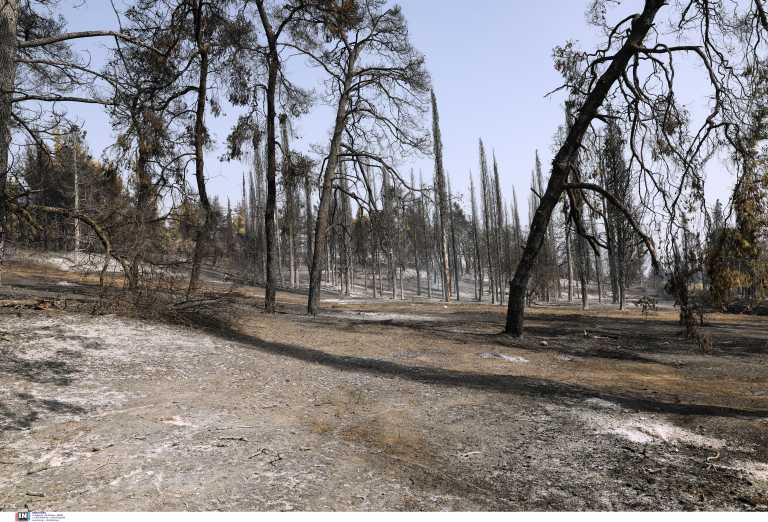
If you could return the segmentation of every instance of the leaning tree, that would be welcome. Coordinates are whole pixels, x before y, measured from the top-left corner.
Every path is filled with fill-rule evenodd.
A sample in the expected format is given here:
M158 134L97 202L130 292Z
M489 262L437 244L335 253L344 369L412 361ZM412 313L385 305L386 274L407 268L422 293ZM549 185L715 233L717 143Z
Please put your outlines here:
M571 43L555 51L556 65L565 76L564 86L574 103L573 116L562 143L553 159L549 181L534 214L526 244L511 283L505 332L517 336L523 335L525 296L530 275L542 246L553 211L563 195L574 201L580 200L578 193L592 192L601 195L625 217L650 254L654 269L659 267L654 242L629 209L607 188L583 179L579 167L585 137L600 122L609 119L604 107L609 103L624 120L628 129L629 168L638 170L643 203L652 211L664 215L667 223L679 223L683 213L678 210L690 192L703 194L703 164L716 148L723 145L739 150L744 149L744 139L747 135L744 98L750 87L744 76L754 76L753 70L764 66L768 25L764 0L752 0L728 7L718 2L680 1L670 5L664 0L645 0L642 11L628 15L613 25L606 23L608 0L594 0L590 10L592 20L604 30L604 44L593 52L578 52ZM692 63L700 64L712 92L712 104L699 125L693 124L675 95L676 71Z

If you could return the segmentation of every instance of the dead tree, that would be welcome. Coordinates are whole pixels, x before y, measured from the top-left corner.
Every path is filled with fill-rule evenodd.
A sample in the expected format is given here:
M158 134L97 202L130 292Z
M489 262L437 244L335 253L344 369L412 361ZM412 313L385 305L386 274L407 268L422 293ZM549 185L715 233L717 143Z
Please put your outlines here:
M493 259L492 238L492 223L489 178L486 155L482 140L479 140L480 175L481 189L481 196L480 198L483 217L483 231L485 238L485 244L489 281L489 294L493 305L496 301L496 283Z
M664 4L664 0L646 0L643 11L622 21L616 28L615 34L626 24L631 24L623 45L610 57L604 53L608 65L605 71L592 82L561 147L553 160L552 172L533 219L525 248L513 279L510 284L510 292L505 332L517 336L522 336L526 293L529 276L544 240L552 213L563 192L567 189L568 179L579 152L581 141L616 81L621 77L642 44L651 28L658 12ZM653 248L649 239L649 248Z
M0 264L4 253L8 212L24 215L27 210L15 200L20 195L8 193L8 178L10 174L11 156L18 151L12 148L13 134L26 134L41 152L49 150L44 141L58 134L58 130L70 126L66 113L61 110L61 105L66 103L111 106L115 104L115 94L120 91L119 80L109 72L104 72L92 67L86 54L77 52L70 45L71 41L98 38L107 38L126 48L142 47L154 58L163 58L165 52L153 47L151 38L155 33L136 36L119 31L99 30L67 32L63 20L51 14L49 2L39 0L3 0L0 4ZM67 209L47 209L48 214L65 216L75 212L84 223L97 223L83 213Z
M207 192L205 177L205 165L204 148L207 141L207 133L205 122L210 61L210 43L207 39L204 27L206 15L202 0L192 0L191 8L195 47L198 54L198 82L196 86L196 95L193 142L194 148L195 177L197 184L198 194L203 213L203 221L196 234L189 285L187 292L188 297L196 291L198 287L201 266L207 241L209 237L213 210Z
M453 273L454 275L453 280L455 284L456 301L460 301L460 270L459 259L457 249L456 232L455 227L454 212L450 179L447 180L447 196L449 204L449 224L451 232L451 246L453 262Z
M443 280L442 284L445 302L449 300L451 292L451 286L450 267L448 253L448 233L447 229L449 220L448 198L446 190L446 178L443 163L442 140L436 98L434 92L431 92L433 131L433 150L435 165L434 181L436 200L436 208L439 217L438 222L439 229L437 230L441 259Z
M571 43L556 50L556 65L566 78L566 88L574 98L576 110L552 165L552 174L535 215L524 252L511 286L505 332L518 336L522 334L526 288L530 273L542 244L552 212L563 193L572 199L577 192L592 192L604 197L625 216L639 239L650 254L653 266L658 269L655 247L635 216L616 196L604 187L581 179L578 162L584 139L597 121L611 119L600 109L609 101L616 114L626 115L631 168L638 172L643 190L641 204L665 216L667 223L679 222L681 214L679 208L689 192L701 200L703 181L700 174L701 166L723 142L737 152L744 149L749 106L744 95L753 88L738 71L762 69L768 31L763 0L754 0L725 7L722 3L687 1L670 6L665 30L654 30L657 16L666 3L662 0L646 0L641 12L628 16L612 27L606 26L600 13L607 2L594 2L594 19L607 34L605 45L593 53L576 52ZM712 92L709 112L699 125L692 126L690 116L675 100L676 65L681 56L689 56L702 66ZM600 241L576 225L578 233L585 237L593 248L598 248ZM571 213L579 207L571 204ZM649 34L653 41L646 45Z
M326 43L317 49L303 41L295 46L327 74L332 86L330 93L336 98L336 110L330 142L324 164L318 211L307 309L311 315L318 312L324 254L330 221L333 180L342 153L358 158L364 153L381 168L396 173L382 156L362 149L373 140L407 149L411 148L424 149L429 141L420 128L419 122L425 110L424 99L429 87L429 78L423 66L425 59L409 44L406 23L399 7L387 7L385 0L364 0L352 5L323 4L315 6L303 25L303 34L323 36Z
M494 223L495 233L495 250L498 281L498 300L499 304L503 304L506 290L504 282L505 276L505 266L503 253L506 249L504 242L504 207L502 199L499 172L497 160L494 151L493 156L493 194L495 221Z
M484 280L482 267L483 265L480 248L480 239L478 229L478 218L477 207L474 184L473 177L470 171L470 188L471 210L472 227L474 251L475 256L474 260L475 274L476 298L478 301L482 301ZM515 211L518 209L515 205Z

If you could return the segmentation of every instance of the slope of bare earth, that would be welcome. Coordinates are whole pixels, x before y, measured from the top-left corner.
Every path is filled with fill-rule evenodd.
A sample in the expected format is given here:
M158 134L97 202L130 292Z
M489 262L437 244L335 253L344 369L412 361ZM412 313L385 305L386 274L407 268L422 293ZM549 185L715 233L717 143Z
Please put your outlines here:
M500 307L435 303L326 301L326 311L314 319L301 314L302 295L282 293L280 314L266 317L258 308L258 289L230 287L228 297L184 317L194 328L130 318L23 306L19 298L30 294L88 300L90 282L51 272L41 275L27 269L4 274L6 306L0 307L0 509L62 510L593 510L768 509L768 321L749 317L713 316L707 330L715 340L713 352L705 354L677 338L673 311L642 318L638 313L601 310L585 313L566 307L532 308L525 340L497 336L503 319Z

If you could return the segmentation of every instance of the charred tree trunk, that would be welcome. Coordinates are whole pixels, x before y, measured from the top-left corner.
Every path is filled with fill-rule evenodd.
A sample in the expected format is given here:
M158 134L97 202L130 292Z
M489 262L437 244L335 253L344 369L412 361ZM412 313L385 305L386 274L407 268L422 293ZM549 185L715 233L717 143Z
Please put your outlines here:
M664 0L646 0L643 11L632 19L630 31L623 45L613 56L610 64L587 95L573 123L570 127L564 142L553 160L552 171L546 190L534 215L528 239L514 277L510 284L510 291L505 332L510 335L521 336L523 332L525 301L526 292L530 274L542 245L552 213L560 198L579 153L579 149L584 135L615 82L624 72L630 61L652 27L656 14L664 4Z
M128 278L129 290L135 291L139 288L140 269L146 247L146 225L149 220L149 203L151 187L151 181L148 166L148 156L150 146L141 132L138 138L138 148L136 166L136 180L137 180L135 226L136 242L135 251L132 257L129 269Z
M11 137L12 97L15 82L16 70L15 60L17 44L17 38L16 33L19 10L18 0L3 0L0 4L0 270L4 259L7 221L7 183Z
M352 252L351 236L352 218L352 213L346 169L343 169L340 183L342 188L341 197L342 225L340 229L341 234L343 278L344 294L348 296L351 294L352 276L353 269L352 264L353 259Z
M617 249L616 258L617 274L616 272L618 295L618 301L619 309L623 311L625 304L626 271L626 254L625 250L627 246L625 241L621 241Z
M442 267L444 301L449 301L451 290L450 266L448 250L447 228L448 222L448 206L446 188L445 174L443 164L441 133L439 123L439 117L436 98L433 91L431 94L433 123L433 141L435 161L435 186L438 203L437 207L439 219L438 220L438 236Z
M264 217L265 241L266 245L265 260L265 312L274 313L276 309L276 289L275 258L277 253L276 208L277 189L276 184L277 169L276 160L276 97L278 73L280 68L278 44L278 36L272 28L264 1L260 0L256 3L268 43L266 100L267 110L266 124L267 130L266 157L267 155L266 178L267 190Z
M289 268L290 273L289 278L289 284L292 289L297 288L297 269L295 245L296 225L296 180L294 179L288 137L288 123L286 114L280 114L279 121L281 130L282 170L283 183L285 190L285 212L288 246Z
M602 304L603 291L603 287L602 283L603 279L602 266L602 261L597 252L595 252L594 255L595 275L596 279L598 294L598 303ZM596 222L594 214L591 219L591 228L593 237L597 237L597 229Z
M425 245L426 278L427 288L427 295L428 299L432 299L432 264L433 246L429 232L429 227L428 223L430 210L424 203L423 196L421 201L422 205L422 221L424 233ZM422 195L425 188L422 182L421 187Z
M452 200L452 193L450 185L450 181L448 181L449 218L451 231L451 237L453 260L453 267L454 281L456 297L456 301L460 301L460 290L459 285L461 277L457 247L455 228Z
M349 91L353 76L358 49L353 50L353 56L349 57L350 62L347 67L347 72L342 90L342 94L339 99L332 138L320 191L320 201L315 230L315 246L313 250L313 258L310 273L308 303L307 308L309 314L315 315L318 311L321 286L323 255L326 249L332 191L333 178L337 169L339 152L349 104Z
M256 267L256 253L258 250L258 262L260 273L260 281L265 284L267 271L266 268L266 257L267 245L264 214L266 206L265 203L264 184L264 158L261 143L263 133L260 128L255 128L253 138L254 168L254 175L251 179L252 206L251 227L254 231L256 236L252 242L252 251L254 270Z
M304 177L305 214L305 231L306 239L305 262L308 272L311 268L313 239L312 228L313 219L312 212L312 198L311 173L308 169Z
M197 230L189 286L187 292L187 297L196 292L199 284L200 272L205 250L210 234L213 212L207 193L204 169L204 148L206 139L205 116L209 67L209 44L203 40L203 8L201 2L195 2L194 19L196 44L200 62L199 79L197 87L197 96L194 135L195 163L195 174L198 191L203 214L203 221Z
M483 266L480 247L480 241L478 229L478 220L476 199L473 179L470 172L470 188L472 228L474 249L474 261L475 275L477 290L476 297L478 301L482 302L483 292Z
M423 219L421 209L421 204L416 202L414 192L412 189L410 192L410 198L413 206L412 211L413 220L411 222L412 236L412 240L414 256L414 261L416 273L416 286L417 296L421 297L421 280L420 249L419 236L418 238L419 221ZM415 183L413 175L413 171L411 171L411 187L415 187Z
M487 263L488 263L489 287L489 292L492 304L496 303L496 287L494 277L494 267L492 259L491 232L492 225L490 213L489 184L487 168L487 163L483 144L481 140L479 146L480 159L481 193L481 199L483 214L485 238Z
M498 301L500 305L503 304L506 290L504 280L503 253L502 238L504 233L503 212L503 208L500 183L498 166L494 151L493 157L494 185L494 196L495 218L494 228L496 229L495 238L496 247L498 286Z
M619 290L617 273L618 273L616 250L616 242L614 230L607 203L602 197L603 205L604 224L606 231L606 240L608 248L608 253L609 275L611 284L612 298L612 304L619 304Z

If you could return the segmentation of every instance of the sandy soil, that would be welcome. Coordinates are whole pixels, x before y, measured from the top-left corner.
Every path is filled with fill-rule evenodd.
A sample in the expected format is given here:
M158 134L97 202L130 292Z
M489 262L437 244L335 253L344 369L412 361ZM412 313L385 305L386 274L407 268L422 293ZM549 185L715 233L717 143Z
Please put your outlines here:
M260 289L227 286L227 297L204 307L185 309L182 321L196 328L132 318L88 313L95 292L91 280L51 270L43 274L23 267L4 274L5 301L31 295L54 304L50 306L0 306L0 508L8 510L184 510L768 510L768 320L715 314L706 328L715 341L712 353L704 354L679 338L671 310L649 316L603 309L586 312L563 306L532 308L524 340L499 336L504 314L499 306L429 302L364 301L330 296L320 317L306 318L299 293L280 293L280 314L266 317L258 308Z

